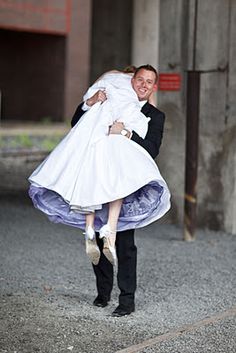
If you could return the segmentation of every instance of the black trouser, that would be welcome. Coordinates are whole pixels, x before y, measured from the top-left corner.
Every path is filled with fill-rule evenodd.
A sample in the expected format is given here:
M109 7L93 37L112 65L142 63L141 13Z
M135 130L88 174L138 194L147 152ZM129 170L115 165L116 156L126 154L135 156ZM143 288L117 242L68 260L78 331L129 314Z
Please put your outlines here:
M117 233L116 242L116 248L118 260L118 272L117 274L118 286L120 290L119 301L119 305L125 308L134 308L134 301L136 286L136 276L137 254L137 249L134 242L134 229ZM96 282L98 294L101 297L107 300L111 299L110 298L113 285L113 278L114 274L112 265L102 253L103 241L99 238L97 233L96 233L98 245L101 251L101 257L98 265L92 265L96 276Z

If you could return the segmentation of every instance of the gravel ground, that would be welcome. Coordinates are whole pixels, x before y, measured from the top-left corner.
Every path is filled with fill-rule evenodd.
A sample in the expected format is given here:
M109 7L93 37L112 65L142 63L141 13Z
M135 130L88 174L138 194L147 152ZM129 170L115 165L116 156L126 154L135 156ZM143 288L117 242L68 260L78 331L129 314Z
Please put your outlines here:
M0 206L0 294L1 298L0 321L0 353L31 353L35 352L56 353L72 352L79 353L113 353L151 338L179 329L184 325L188 325L228 310L236 305L236 237L228 234L199 230L196 241L192 243L182 242L182 229L173 225L157 223L136 232L136 241L138 248L138 288L136 298L136 312L128 317L114 318L110 315L117 305L118 288L115 286L109 306L103 309L93 307L92 302L96 295L94 275L90 264L85 254L82 232L77 229L50 223L45 216L33 208L29 199L25 195L2 195ZM185 353L212 352L236 353L235 332L235 314L223 319L144 349L131 352Z

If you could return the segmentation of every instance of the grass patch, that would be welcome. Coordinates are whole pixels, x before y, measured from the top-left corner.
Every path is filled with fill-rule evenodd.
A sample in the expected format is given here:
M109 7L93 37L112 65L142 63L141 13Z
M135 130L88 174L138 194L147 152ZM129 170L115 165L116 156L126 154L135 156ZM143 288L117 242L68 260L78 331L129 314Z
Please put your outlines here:
M64 135L60 135L46 136L31 136L27 134L23 133L25 134L21 134L14 136L1 136L0 139L0 147L2 150L31 149L37 149L47 151L52 151L57 145L60 142Z

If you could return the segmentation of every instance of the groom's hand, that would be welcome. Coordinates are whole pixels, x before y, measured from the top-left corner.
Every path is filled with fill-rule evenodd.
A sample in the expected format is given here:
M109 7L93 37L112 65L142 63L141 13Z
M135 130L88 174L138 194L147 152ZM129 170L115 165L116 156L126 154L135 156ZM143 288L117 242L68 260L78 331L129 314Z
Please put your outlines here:
M92 106L96 103L100 101L101 102L103 103L107 98L105 90L100 90L96 92L93 96L86 100L86 104L91 107Z
M116 121L110 126L109 130L109 134L120 134L121 132L124 128L124 123L122 122L118 122Z
M123 131L125 130L126 132L125 136L130 139L131 133L130 131L125 129L125 125L124 124L123 122L119 122L115 121L109 128L109 134L121 134L122 129Z

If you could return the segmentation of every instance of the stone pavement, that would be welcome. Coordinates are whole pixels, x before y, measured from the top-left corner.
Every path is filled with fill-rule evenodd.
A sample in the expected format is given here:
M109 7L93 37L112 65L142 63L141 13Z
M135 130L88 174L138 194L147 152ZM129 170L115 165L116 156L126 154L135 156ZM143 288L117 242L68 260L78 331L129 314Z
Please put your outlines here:
M138 248L138 286L136 298L136 312L127 317L115 318L109 316L117 304L118 289L115 285L110 304L104 309L91 306L95 295L95 284L93 272L84 251L83 233L77 229L50 223L44 215L34 208L25 194L19 193L15 195L1 195L0 207L0 353L31 353L35 352L56 353L60 352L95 353L199 353L211 352L236 353L236 237L228 234L198 230L196 242L188 243L182 241L182 229L173 225L156 223L136 232L136 240Z

